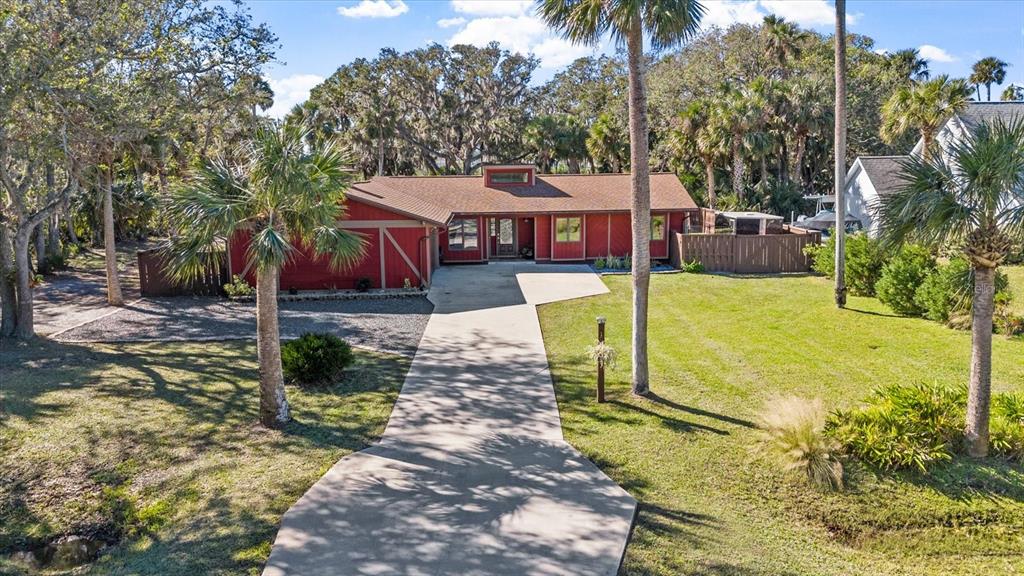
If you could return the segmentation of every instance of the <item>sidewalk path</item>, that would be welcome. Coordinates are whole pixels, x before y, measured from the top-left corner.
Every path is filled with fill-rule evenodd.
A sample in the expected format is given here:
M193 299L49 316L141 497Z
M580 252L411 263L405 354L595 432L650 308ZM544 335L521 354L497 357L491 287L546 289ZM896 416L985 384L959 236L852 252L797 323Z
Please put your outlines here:
M343 458L286 513L263 575L495 575L614 575L624 551L636 505L635 500L563 440L555 397L535 308L539 303L608 292L601 280L586 267L505 263L480 266L449 267L438 270L430 296L435 307L381 443Z

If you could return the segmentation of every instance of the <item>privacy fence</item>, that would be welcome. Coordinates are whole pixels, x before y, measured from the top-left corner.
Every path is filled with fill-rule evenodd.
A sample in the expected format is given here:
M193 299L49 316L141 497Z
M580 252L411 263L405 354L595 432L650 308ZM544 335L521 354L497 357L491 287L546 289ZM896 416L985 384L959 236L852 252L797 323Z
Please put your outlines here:
M686 234L676 233L670 245L670 258L673 266L679 268L683 262L700 262L706 271L754 274L767 273L806 272L810 270L811 259L803 254L803 250L806 245L820 243L821 237L819 232L807 232L787 227L785 234L753 235L711 234Z
M225 252L218 252L214 253L215 264L208 266L199 277L190 282L184 283L175 282L165 271L165 259L158 250L147 250L137 252L140 281L141 296L148 297L192 295L212 296L221 294L223 285L228 282L227 274L226 257Z

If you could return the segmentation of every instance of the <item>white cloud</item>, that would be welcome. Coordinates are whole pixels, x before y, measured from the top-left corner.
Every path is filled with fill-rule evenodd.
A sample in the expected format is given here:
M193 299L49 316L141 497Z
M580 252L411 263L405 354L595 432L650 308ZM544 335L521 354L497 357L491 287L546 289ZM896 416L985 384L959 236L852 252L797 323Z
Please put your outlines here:
M525 14L530 10L533 5L533 0L452 0L452 8L457 12L477 16L516 16Z
M562 67L578 58L597 52L593 47L576 45L561 38L550 30L540 18L532 15L514 16L488 17L472 19L448 40L448 45L467 44L483 47L492 42L498 42L502 48L523 54L533 54L541 60L541 68L549 69Z
M451 27L460 26L466 22L466 19L462 17L457 17L453 18L449 18L441 19L437 21L437 25L442 28L447 28Z
M396 17L407 12L409 8L407 4L402 0L361 0L358 4L351 6L342 6L337 8L338 14L350 18L389 18Z
M310 90L317 85L324 81L324 77L314 74L297 74L277 80L270 78L269 83L274 93L274 103L267 111L268 115L274 118L282 118L289 112L294 105L304 102L309 96Z
M726 28L735 23L757 25L767 14L775 14L806 28L833 27L835 18L834 5L824 0L706 0L703 4L706 11L701 23L704 28L715 26ZM848 25L855 24L863 14L857 13L848 13L846 17Z
M757 0L723 0L721 1L708 1L703 3L706 10L705 14L701 21L702 27L707 28L716 26L724 29L735 23L748 24L756 24L762 21L765 14L759 10Z
M944 63L956 62L959 59L939 47L929 44L925 44L918 47L918 50L921 57L933 62Z

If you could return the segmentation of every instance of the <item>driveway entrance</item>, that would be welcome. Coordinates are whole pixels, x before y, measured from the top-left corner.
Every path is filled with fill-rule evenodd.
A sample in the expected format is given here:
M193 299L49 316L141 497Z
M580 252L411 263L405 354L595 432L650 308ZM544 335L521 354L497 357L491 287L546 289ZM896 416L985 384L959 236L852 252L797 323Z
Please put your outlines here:
M380 444L342 459L286 513L263 574L539 575L615 574L624 551L636 505L634 499L564 441L535 306L540 303L603 293L608 289L587 267L510 262L476 266L451 266L438 270L430 295L435 307Z

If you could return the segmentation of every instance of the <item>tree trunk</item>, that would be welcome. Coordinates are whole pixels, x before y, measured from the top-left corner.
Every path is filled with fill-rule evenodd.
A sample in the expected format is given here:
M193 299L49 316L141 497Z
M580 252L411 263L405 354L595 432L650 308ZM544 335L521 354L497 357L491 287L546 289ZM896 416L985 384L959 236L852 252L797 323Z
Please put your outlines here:
M45 219L36 225L34 231L34 240L36 256L36 269L39 274L44 274L48 272L47 266L46 253L47 253Z
M648 304L650 273L650 191L647 104L644 82L643 35L641 20L638 14L633 20L628 36L630 156L631 170L631 201L633 309L632 390L634 394L642 395L649 393L649 377L647 344Z
M975 282L972 309L972 351L965 433L965 441L968 453L971 457L984 457L988 454L991 383L991 352L993 325L995 268L974 265Z
M80 245L80 241L76 233L71 206L70 198L65 199L64 206L65 219L68 235L69 242L75 245Z
M257 271L256 301L257 313L257 339L260 380L260 421L266 427L279 428L290 420L289 407L286 397L283 378L278 323L278 307L277 298L278 270L271 268Z
M797 140L796 159L795 167L796 166L797 179L799 180L802 192L806 193L809 187L808 179L805 176L804 163L804 159L806 152L807 135L800 135Z
M48 225L49 238L48 239L48 255L59 256L63 251L61 243L60 230L60 211L55 209Z
M8 229L0 225L0 337L9 337L14 335L17 324L17 299L15 279L15 268L13 258L13 246Z
M384 170L384 144L382 132L382 128L379 121L378 124L378 133L377 137L378 143L378 155L377 176L383 176Z
M715 180L715 170L713 162L712 162L705 158L706 178L706 182L708 194L708 202L710 208L715 209L717 204L717 196L715 188L716 185Z
M568 170L570 174L580 174L580 164L579 159L571 157L567 159Z
M836 237L835 260L835 303L840 309L846 305L845 262L845 193L846 166L845 162L846 146L846 58L845 25L845 0L835 0L835 20L836 26L835 41L835 79L836 87L834 136L835 208L836 225L835 230Z
M112 169L108 168L101 178L103 185L103 235L104 239L108 304L116 306L122 306L124 302L118 275L113 209L112 186Z
M987 101L991 101L991 85L990 83L986 83L987 97Z
M740 147L737 141L739 135L733 135L734 141L732 145L732 159L733 163L732 170L732 186L733 192L738 200L742 200L744 195L743 190L744 166Z
M29 250L31 227L24 227L15 234L14 241L14 252L16 277L17 324L15 330L15 337L21 339L29 339L34 337L33 300L32 274L30 265Z
M789 183L789 167L788 148L785 137L783 135L780 145L778 168L781 182L785 183Z

